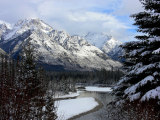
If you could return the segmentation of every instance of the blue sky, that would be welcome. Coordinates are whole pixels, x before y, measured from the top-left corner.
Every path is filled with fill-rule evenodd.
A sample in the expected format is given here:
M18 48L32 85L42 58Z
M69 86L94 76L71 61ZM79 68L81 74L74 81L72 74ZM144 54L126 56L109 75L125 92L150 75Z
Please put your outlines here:
M10 23L14 23L18 21L19 19L32 18L39 18L43 20L54 28L60 30L64 30L68 32L68 33L72 35L77 34L81 35L86 33L89 32L105 32L117 39L123 41L129 41L134 40L134 36L136 35L135 29L136 27L132 25L134 21L129 17L131 14L139 12L143 10L143 9L139 1L140 0L11 0L0 0L0 20L2 20Z

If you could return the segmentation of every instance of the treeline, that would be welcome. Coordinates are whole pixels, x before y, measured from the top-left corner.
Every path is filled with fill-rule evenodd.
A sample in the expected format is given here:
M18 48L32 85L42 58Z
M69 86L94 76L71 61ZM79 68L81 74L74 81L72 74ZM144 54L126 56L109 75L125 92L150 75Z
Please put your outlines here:
M75 71L59 72L50 72L52 71L47 72L47 75L49 79L54 81L57 80L55 81L71 80L69 81L74 83L73 84L77 83L81 83L96 84L104 84L111 85L117 82L123 74L123 72L118 69L113 71L113 70L108 71L104 69L100 70L94 71Z
M53 96L53 91L49 90L47 86L50 86L49 81L47 80L43 70L36 66L35 59L33 54L34 50L29 42L28 42L26 46L23 49L22 55L16 59L18 60L12 60L11 58L10 60L8 56L1 55L0 70L0 120L31 120L52 119L56 119L55 109L54 105Z

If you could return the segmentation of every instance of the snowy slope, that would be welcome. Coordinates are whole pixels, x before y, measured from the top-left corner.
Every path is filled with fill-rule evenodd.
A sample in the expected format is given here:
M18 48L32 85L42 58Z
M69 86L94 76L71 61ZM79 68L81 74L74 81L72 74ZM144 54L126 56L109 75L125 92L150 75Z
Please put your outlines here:
M9 40L15 38L20 35L24 33L25 31L30 30L40 30L46 33L47 33L53 30L50 26L46 24L42 21L38 19L30 19L32 20L28 19L24 19L26 20L20 20L14 25L13 29L12 29L6 34L4 38L5 40Z
M114 61L107 56L106 54L96 47L90 44L84 39L78 36L71 36L64 31L59 31L55 30L50 26L42 21L43 20L35 19L28 19L24 20L21 20L17 22L14 26L7 34L5 32L2 42L0 43L0 47L4 49L7 52L12 52L13 57L14 57L21 51L22 47L22 45L26 44L27 37L31 37L32 39L31 43L32 43L35 49L35 50L40 62L51 65L56 66L58 65L64 69L71 70L89 70L105 68L106 69L111 69L112 65L114 67L119 67L122 65L118 62Z
M6 33L7 31L11 29L11 25L8 23L0 20L0 41L2 36L3 37L2 35Z
M102 49L104 51L107 53L109 53L115 49L115 48L120 47L118 46L122 44L123 43L117 40L112 37L112 38L107 41L106 42L103 46Z
M1 54L5 55L7 53L5 51L0 48L0 56Z
M123 53L123 51L121 47L119 46L122 45L122 42L121 42L117 40L112 37L112 38L105 43L102 48L102 52L103 51L109 56L113 59L116 60L120 61L123 59L119 58Z
M0 20L0 25L2 25L2 24L6 26L8 29L12 29L12 25L10 23Z
M115 60L122 61L119 58L119 56L121 56L123 52L121 48L118 46L122 45L122 42L117 40L112 37L108 35L106 34L108 33L89 33L91 32L87 33L84 37L88 42L97 47L100 49L110 57Z
M88 42L97 47L101 49L107 41L111 39L111 36L109 36L105 33L95 33L89 32L85 35L84 36L84 37Z

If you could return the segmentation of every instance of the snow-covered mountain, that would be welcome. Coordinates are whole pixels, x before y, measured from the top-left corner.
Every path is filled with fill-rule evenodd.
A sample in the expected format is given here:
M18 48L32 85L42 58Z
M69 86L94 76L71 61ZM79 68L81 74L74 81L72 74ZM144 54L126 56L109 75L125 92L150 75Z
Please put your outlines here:
M119 46L122 45L122 42L121 42L117 40L112 37L112 38L105 43L101 49L103 52L104 50L104 54L105 53L113 59L116 60L121 61L123 60L119 57L122 56L123 52L123 49Z
M100 49L110 57L115 60L121 61L122 60L118 57L121 56L123 52L121 48L118 46L122 45L122 42L115 39L111 36L110 36L106 33L94 33L88 32L90 33L87 33L84 37L88 42L97 47Z
M3 21L0 21L0 41L2 36L5 32L6 34L6 30L7 32L10 28L11 30L11 25L10 24Z
M30 41L33 45L38 56L40 62L57 67L57 66L61 68L61 69L74 70L87 70L100 69L104 68L107 69L111 69L113 65L113 67L120 67L121 65L120 63L111 59L102 51L98 48L88 43L85 39L78 36L71 36L64 31L59 31L55 30L50 26L41 20L37 19L24 19L26 20L21 20L16 23L13 27L13 28L8 30L4 32L2 36L2 40L0 42L0 47L8 53L10 52L14 58L21 50L23 45L25 45L27 41L28 36L29 37L33 40Z
M87 34L83 36L88 42L97 47L101 49L108 40L111 39L111 36L107 35L106 33L102 33L88 32Z

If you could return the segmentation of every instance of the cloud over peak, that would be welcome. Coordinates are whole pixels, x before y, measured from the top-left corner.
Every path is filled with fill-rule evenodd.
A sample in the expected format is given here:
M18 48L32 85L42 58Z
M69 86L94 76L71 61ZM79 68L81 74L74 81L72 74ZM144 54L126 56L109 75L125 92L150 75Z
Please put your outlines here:
M125 16L129 16L132 12L133 13L137 12L141 10L141 6L138 0L84 0L13 0L15 1L7 0L0 0L0 6L1 4L0 11L1 9L0 18L2 20L4 20L9 22L14 23L19 19L30 18L39 18L45 21L56 29L61 29L65 30L71 34L81 34L87 32L105 32L119 39L123 39L123 38L128 36L128 30L133 26L129 23L133 22L128 19L129 20L123 20Z

